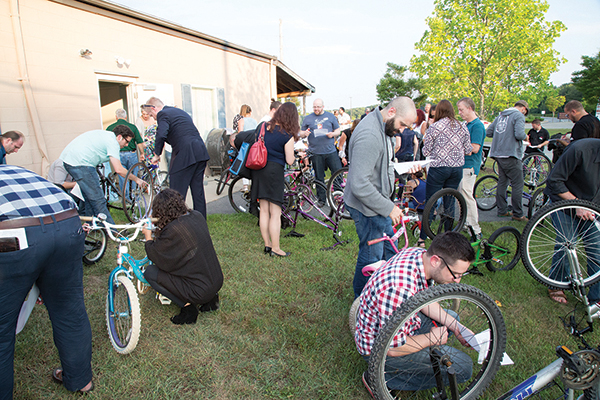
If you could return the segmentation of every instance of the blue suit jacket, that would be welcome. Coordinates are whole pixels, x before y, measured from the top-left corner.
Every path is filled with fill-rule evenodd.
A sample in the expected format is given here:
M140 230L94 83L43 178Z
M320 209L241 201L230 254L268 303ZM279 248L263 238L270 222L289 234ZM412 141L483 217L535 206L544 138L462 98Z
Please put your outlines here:
M189 114L182 110L174 107L165 106L157 115L157 129L154 154L161 155L165 142L169 143L173 148L171 163L169 169L170 173L174 173L184 169L191 165L199 162L206 161L210 159L205 145Z

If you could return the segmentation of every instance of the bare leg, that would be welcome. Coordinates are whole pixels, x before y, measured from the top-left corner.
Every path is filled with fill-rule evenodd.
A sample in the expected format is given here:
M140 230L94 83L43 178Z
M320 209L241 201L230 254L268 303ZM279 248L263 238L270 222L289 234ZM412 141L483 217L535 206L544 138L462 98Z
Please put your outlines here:
M269 234L270 212L269 205L271 204L266 200L259 199L260 211L260 219L259 223L260 227L261 235L264 241L265 247L272 247L271 242L271 238Z
M281 207L278 205L272 203L268 203L270 211L269 228L269 232L271 240L272 246L272 252L281 255L285 255L285 252L280 249L280 243L281 215Z

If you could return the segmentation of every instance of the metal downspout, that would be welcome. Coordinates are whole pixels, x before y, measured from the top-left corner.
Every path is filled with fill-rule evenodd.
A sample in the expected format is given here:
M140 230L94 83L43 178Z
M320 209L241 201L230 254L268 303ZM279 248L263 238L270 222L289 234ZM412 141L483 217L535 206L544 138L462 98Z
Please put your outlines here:
M42 175L46 174L50 164L47 155L45 139L42 131L39 117L29 78L25 53L20 17L19 0L11 0L10 5L10 9L13 32L15 40L15 44L20 77L18 79L22 84L28 111L33 127L34 134L41 158L41 171L37 171Z

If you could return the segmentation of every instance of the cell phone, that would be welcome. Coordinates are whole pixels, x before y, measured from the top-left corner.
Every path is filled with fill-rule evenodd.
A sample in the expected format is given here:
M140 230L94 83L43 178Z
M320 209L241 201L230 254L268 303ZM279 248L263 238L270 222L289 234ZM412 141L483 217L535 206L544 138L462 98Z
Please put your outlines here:
M0 252L9 252L18 251L20 248L19 243L19 239L16 237L3 237L5 238L0 238Z

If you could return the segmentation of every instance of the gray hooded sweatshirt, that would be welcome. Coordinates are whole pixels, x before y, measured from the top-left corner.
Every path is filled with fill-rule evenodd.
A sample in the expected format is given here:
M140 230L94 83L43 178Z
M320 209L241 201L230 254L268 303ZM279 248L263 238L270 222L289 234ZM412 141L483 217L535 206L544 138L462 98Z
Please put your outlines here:
M489 156L493 158L504 158L513 157L521 159L523 154L523 145L522 140L526 139L525 127L524 129L525 117L517 108L508 108L502 112L486 130L486 136L493 138Z

